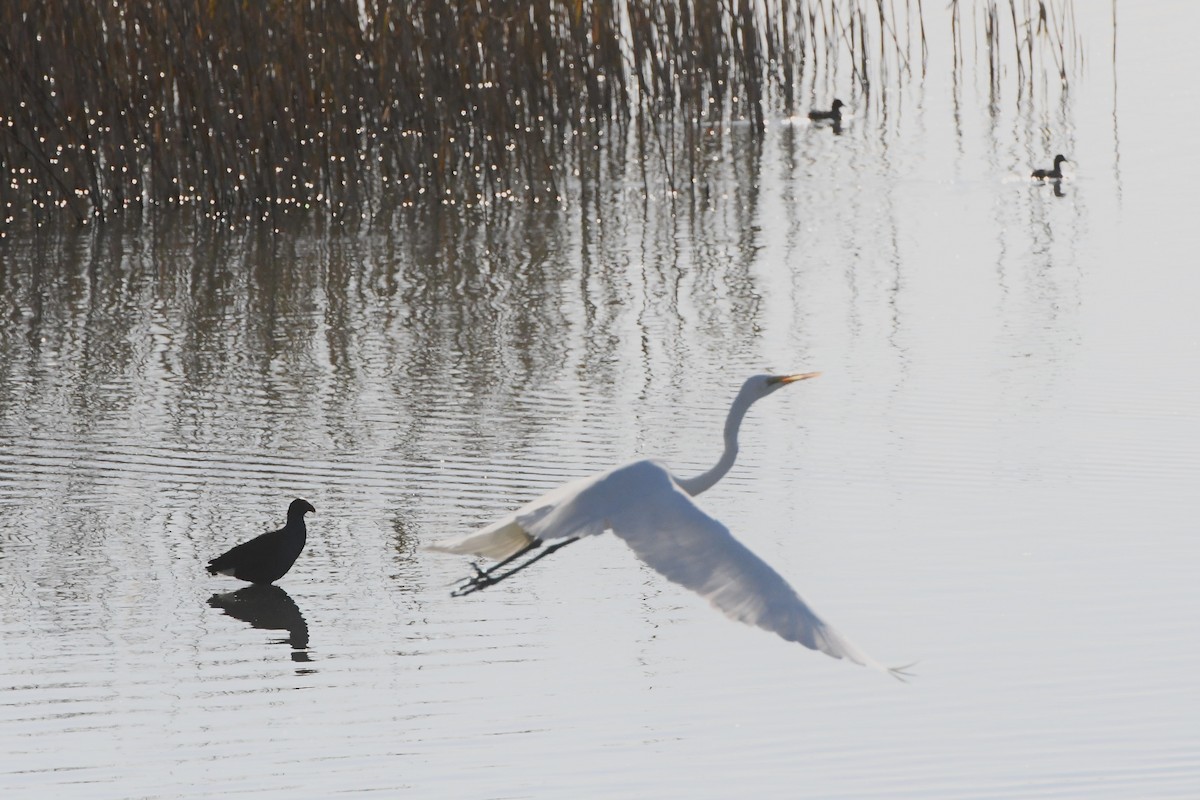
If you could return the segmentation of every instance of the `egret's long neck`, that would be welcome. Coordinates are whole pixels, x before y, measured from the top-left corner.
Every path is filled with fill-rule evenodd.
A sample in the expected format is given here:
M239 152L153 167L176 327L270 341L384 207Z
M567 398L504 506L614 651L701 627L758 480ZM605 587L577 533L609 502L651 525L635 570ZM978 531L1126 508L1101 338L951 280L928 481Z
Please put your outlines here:
M729 470L735 462L738 452L738 433L743 419L753 400L739 395L731 407L724 426L724 450L719 460L712 468L698 476L688 479L677 479L679 486L691 496L695 496L714 486Z

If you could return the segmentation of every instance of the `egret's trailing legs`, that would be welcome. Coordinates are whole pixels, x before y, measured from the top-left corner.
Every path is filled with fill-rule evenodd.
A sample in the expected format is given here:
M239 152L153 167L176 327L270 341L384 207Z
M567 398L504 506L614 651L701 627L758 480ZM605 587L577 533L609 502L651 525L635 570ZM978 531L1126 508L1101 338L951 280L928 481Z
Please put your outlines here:
M510 556L505 558L486 570L481 569L476 561L470 565L475 572L474 576L464 580L463 585L451 592L453 597L462 596L484 588L501 579L491 577L495 572L534 549L541 547L542 541L535 539Z
M537 555L521 564L506 571L496 574L499 570L525 554L542 546L542 541L536 539L517 552L494 565L486 570L481 569L477 564L471 564L476 574L472 577L465 580L463 584L450 594L455 597L459 597L481 590L501 581L521 571L540 560L571 543L578 541L580 537L573 537L552 545Z

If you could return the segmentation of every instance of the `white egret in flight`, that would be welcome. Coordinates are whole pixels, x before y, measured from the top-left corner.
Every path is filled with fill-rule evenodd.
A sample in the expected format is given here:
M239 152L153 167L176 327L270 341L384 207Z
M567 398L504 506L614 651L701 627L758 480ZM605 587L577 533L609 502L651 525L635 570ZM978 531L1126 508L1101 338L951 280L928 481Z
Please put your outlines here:
M701 595L730 618L774 632L785 639L863 665L886 670L898 678L905 678L904 668L886 668L861 651L818 617L778 573L734 538L727 527L701 509L692 498L715 485L734 464L738 451L738 431L750 405L781 388L821 374L814 372L782 375L756 375L746 380L729 410L724 429L724 451L714 468L688 480L674 475L659 461L641 460L565 484L477 532L431 545L431 549L496 559L500 562L485 570L475 565L475 574L452 593L459 597L491 586L578 539L611 531L625 542L642 561L668 579ZM509 568L514 561L544 545L549 545L536 556Z

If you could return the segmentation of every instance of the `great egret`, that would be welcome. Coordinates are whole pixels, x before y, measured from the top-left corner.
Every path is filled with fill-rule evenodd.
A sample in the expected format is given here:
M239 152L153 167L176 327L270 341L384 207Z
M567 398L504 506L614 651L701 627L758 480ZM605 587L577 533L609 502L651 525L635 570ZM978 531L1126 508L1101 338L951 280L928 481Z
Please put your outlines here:
M1056 180L1060 180L1064 177L1061 168L1062 163L1069 160L1064 156L1059 154L1054 157L1054 165L1052 169L1035 169L1031 175L1032 178L1041 180L1045 179Z
M627 544L638 558L668 579L698 593L730 618L774 632L786 640L859 664L887 670L900 679L906 676L902 668L886 668L851 644L817 616L778 573L738 541L722 523L705 513L691 498L714 486L733 467L738 451L738 431L750 405L781 388L821 374L812 372L781 375L756 375L746 380L733 402L724 426L724 450L715 467L692 479L678 478L658 461L641 460L565 484L477 532L431 545L431 549L495 559L499 562L486 571L475 565L475 574L452 593L457 597L481 590L512 575L570 543L610 530ZM550 544L539 554L502 572L510 563L545 544Z
M842 117L841 110L845 104L839 99L834 98L832 105L831 110L827 111L819 110L810 111L808 115L809 119L815 121L831 121L835 124L841 123Z
M232 548L208 563L207 570L212 574L223 574L256 584L270 584L282 577L287 573L303 550L306 540L306 528L304 516L307 512L315 513L314 507L303 499L294 499L288 508L286 525L280 529L266 533Z

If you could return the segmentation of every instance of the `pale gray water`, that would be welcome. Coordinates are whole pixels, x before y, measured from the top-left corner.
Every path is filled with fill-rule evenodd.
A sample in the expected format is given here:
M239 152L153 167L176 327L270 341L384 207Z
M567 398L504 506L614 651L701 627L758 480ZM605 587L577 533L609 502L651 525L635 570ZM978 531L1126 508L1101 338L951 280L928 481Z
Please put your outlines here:
M1169 36L1200 23L1195 6L1177 1L1144 15L1122 8L1115 108L1106 9L1087 25L1091 64L1063 104L1043 98L1024 112L1009 98L989 117L982 86L963 87L956 118L944 75L833 133L777 120L758 154L732 131L723 202L693 215L620 188L584 207L513 213L488 225L444 216L432 223L213 232L162 219L92 231L12 232L3 257L0 367L0 789L19 797L324 797L347 794L506 798L804 796L828 798L1196 797L1200 792L1200 583L1195 579L1200 435L1196 258L1196 49ZM729 622L640 565L612 538L579 543L505 584L458 601L447 594L468 563L420 547L480 524L566 479L642 454L662 456L688 475L714 460L724 408L744 376L767 368L826 372L758 404L747 421L739 467L701 503L783 573L844 634L885 663L920 662L909 686ZM226 615L209 600L240 585L206 576L203 563L235 542L280 523L293 496L313 502L309 546L268 608L274 631ZM1073 160L1062 198L1023 177L1061 149Z

